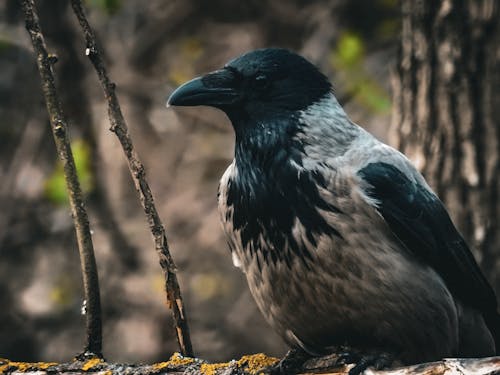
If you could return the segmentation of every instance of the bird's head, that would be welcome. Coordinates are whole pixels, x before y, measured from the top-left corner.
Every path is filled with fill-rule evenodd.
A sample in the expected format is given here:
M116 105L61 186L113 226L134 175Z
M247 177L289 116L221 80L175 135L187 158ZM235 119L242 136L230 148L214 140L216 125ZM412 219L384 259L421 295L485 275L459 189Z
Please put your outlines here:
M327 78L311 63L304 58L286 49L270 48L251 51L227 63L223 68L194 79L184 84L175 90L168 100L167 105L182 106L196 106L201 105L210 106L220 109L226 113L232 122L237 132L239 127L246 127L264 123L272 124L274 119L287 116L302 110L317 102L331 91L331 85Z

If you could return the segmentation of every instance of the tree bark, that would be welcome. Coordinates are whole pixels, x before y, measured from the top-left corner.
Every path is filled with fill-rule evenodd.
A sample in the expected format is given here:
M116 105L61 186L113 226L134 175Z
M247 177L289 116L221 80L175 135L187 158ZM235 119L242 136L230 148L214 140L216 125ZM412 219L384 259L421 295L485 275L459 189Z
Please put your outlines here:
M496 290L500 292L500 274L494 272L500 268L500 235L498 223L500 212L500 20L499 2L493 0L402 0L403 13L401 45L398 68L393 80L394 92L394 110L390 141L413 161L448 208L454 222L465 238L479 263Z
M15 362L0 359L0 373L41 375L58 374L71 374L71 375L92 373L102 375L119 375L123 374L132 375L166 374L175 375L187 374L196 375L254 375L264 373L269 366L277 362L276 358L268 357L263 354L257 354L245 356L238 360L234 360L226 363L209 363L199 359L183 357L176 353L168 361L147 365L132 365L108 363L101 359L79 360L63 364L39 362L35 363ZM477 359L450 359L429 363L378 371L369 368L363 373L367 375L429 375L462 374L491 375L500 373L500 357ZM319 374L328 375L347 375L353 365L335 365L336 356L329 356L322 358L309 360L300 368L295 373L299 375Z

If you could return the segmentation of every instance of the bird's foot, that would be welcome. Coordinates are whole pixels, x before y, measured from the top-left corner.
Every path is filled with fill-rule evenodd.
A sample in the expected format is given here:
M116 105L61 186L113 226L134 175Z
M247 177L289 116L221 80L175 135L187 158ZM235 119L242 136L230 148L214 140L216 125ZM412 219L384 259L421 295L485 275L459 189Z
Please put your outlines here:
M394 359L392 355L385 352L364 352L344 347L338 354L337 363L338 365L355 364L355 366L349 370L349 375L361 375L368 367L372 367L376 370L380 370L389 367L393 363Z
M278 363L266 369L265 373L271 375L290 375L299 373L301 369L304 362L311 358L311 355L300 349L290 349L286 354Z

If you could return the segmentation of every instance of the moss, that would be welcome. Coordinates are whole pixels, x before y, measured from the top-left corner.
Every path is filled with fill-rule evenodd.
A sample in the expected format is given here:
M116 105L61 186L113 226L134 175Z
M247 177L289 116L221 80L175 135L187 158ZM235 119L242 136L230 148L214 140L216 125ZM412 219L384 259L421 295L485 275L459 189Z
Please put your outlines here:
M242 356L240 360L237 362L238 366L251 374L257 374L265 368L273 365L277 363L278 359L274 357L270 357L262 353L256 353L258 354L248 355Z
M104 363L104 361L100 358L92 358L85 362L81 367L82 371L87 371L92 368L99 364Z

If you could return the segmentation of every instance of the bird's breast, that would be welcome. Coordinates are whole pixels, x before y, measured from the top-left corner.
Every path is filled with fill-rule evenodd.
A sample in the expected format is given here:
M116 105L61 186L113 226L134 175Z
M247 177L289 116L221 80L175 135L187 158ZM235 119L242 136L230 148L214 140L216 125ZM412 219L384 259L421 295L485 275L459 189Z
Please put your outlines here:
M266 318L291 345L302 346L312 352L355 336L376 341L382 338L390 341L421 340L423 346L428 338L422 334L425 324L440 326L435 335L440 337L435 341L453 344L454 337L448 337L456 321L454 302L440 277L430 268L423 265L406 252L384 223L381 217L372 206L368 205L356 187L350 185L350 180L339 175L321 184L315 180L313 189L304 182L294 182L310 190L295 188L271 195L266 201L254 201L260 195L248 196L251 192L256 195L263 186L239 190L233 185L240 171L232 164L222 178L219 193L219 208L223 225L231 250L246 275L250 289L260 309ZM431 311L424 306L434 306ZM395 339L394 332L401 332Z
M341 240L341 235L333 222L327 222L326 215L339 215L343 212L335 204L335 200L326 200L321 191L326 189L326 182L323 176L317 171L301 169L288 164L280 164L279 168L270 168L266 170L262 168L239 168L234 161L221 179L219 191L219 209L226 233L231 240L232 247L258 259L259 263L273 263L284 262L290 267L293 258L310 259L317 240L323 235Z

